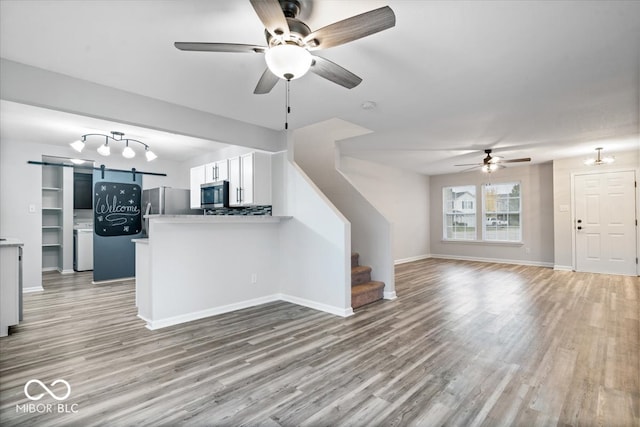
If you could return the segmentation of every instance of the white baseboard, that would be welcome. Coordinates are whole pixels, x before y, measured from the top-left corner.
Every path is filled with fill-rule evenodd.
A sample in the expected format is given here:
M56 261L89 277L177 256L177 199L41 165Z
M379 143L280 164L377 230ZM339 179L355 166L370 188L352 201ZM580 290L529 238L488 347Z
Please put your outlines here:
M32 287L23 287L23 294L27 293L40 292L44 291L43 287L41 286L36 286Z
M73 269L69 270L70 269L67 269L63 270L58 270L60 273L64 275L69 274L73 274L76 272Z
M126 281L135 280L135 275L134 277L122 278L114 279L110 280L98 281L93 281L92 279L92 284L97 285L107 284L112 283Z
M553 268L554 270L559 271L573 271L573 267L572 266L554 265Z
M397 265L425 259L432 258L431 254L425 254L417 256L400 259L398 259L394 261L394 265Z
M311 308L316 310L343 317L348 317L354 314L351 307L345 309L343 308L332 306L301 298L284 294L277 294L280 300Z
M536 266L541 267L547 267L551 268L554 267L553 263L548 262L544 262L523 260L511 260L507 259L487 258L476 257L460 256L449 255L439 254L432 254L430 257L438 259L447 259L456 260L471 261L493 263L498 263L516 265Z
M158 320L152 320L146 319L139 315L137 316L139 317L147 322L147 329L154 330L204 318L234 311L279 300L278 295L270 295L268 296L262 297L240 302L189 313Z
M385 291L383 294L383 298L387 300L393 300L397 299L397 296L395 291Z
M138 314L137 317L143 320L147 323L146 327L151 330L154 330L205 318L272 302L277 301L284 301L343 317L347 317L354 314L351 307L344 309L293 296L282 294L276 294L258 298L199 311L157 320L150 320Z

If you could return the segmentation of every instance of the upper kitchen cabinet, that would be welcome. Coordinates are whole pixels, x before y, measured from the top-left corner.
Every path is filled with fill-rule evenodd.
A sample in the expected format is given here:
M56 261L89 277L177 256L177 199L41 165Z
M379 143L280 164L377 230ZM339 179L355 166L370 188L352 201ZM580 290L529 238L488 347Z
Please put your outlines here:
M271 155L263 152L252 152L241 156L222 160L191 168L190 182L191 196L191 208L200 208L200 185L206 183L229 180L229 206L271 205Z
M206 170L205 172L206 165L202 165L195 167L191 168L190 173L190 207L193 209L199 209L201 205L200 200L200 185L206 182Z
M229 201L231 206L266 205L271 205L271 155L259 152L253 152L248 154L228 159L229 185Z
M74 172L73 177L73 209L93 209L92 201L93 189L93 177L92 173L78 172Z
M223 160L211 163L205 165L205 181L206 183L221 181L229 179L228 168L228 159Z

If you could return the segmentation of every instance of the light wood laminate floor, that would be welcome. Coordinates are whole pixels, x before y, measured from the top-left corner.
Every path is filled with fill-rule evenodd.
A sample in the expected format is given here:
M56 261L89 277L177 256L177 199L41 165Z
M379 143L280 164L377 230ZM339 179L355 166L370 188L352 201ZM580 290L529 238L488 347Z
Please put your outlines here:
M44 292L26 295L24 321L11 336L0 339L0 425L155 426L203 425L296 426L442 426L638 426L640 422L639 328L640 280L635 277L559 272L544 268L442 260L423 260L396 267L397 301L380 301L356 311L355 315L345 319L281 301L155 331L148 331L136 314L133 282L91 286L91 274L46 274ZM62 383L50 386L55 379L63 379L71 385L71 395L59 402L36 383L29 385L29 395L45 394L38 402L25 397L25 384L33 378L42 381L59 398L67 391ZM33 403L36 413L28 413L28 404Z

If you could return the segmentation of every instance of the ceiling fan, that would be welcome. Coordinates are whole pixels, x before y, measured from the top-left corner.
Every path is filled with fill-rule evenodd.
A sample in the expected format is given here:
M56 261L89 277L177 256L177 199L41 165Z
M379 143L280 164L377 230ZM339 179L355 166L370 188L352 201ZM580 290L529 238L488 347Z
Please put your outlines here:
M501 165L504 163L510 163L527 162L531 161L531 158L506 159L496 156L491 156L492 149L485 149L486 157L484 158L482 163L462 164L458 164L453 166L474 166L470 169L480 166L483 172L490 173L500 168L505 167Z
M322 57L310 54L313 51L333 47L353 41L395 26L395 15L391 8L386 6L342 20L313 31L303 22L296 18L301 10L300 0L250 0L252 6L265 27L266 46L228 43L174 42L175 47L184 51L228 52L265 54L267 66L256 86L253 94L265 94L270 92L279 79L290 80L301 78L308 70L337 84L349 89L358 85L363 79L344 68Z

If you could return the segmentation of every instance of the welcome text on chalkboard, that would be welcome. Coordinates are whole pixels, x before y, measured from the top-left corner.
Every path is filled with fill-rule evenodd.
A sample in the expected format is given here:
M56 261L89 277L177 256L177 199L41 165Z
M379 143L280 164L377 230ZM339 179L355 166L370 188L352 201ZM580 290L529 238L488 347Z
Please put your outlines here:
M141 229L141 189L139 185L114 182L109 182L101 181L94 184L94 228L97 235L104 236L113 236L132 235L140 233Z

